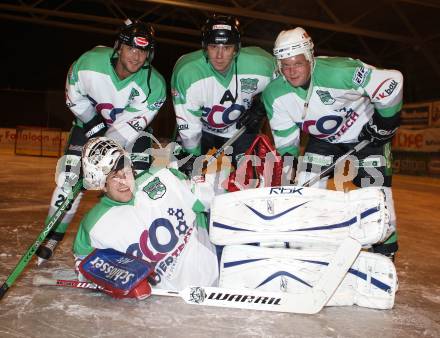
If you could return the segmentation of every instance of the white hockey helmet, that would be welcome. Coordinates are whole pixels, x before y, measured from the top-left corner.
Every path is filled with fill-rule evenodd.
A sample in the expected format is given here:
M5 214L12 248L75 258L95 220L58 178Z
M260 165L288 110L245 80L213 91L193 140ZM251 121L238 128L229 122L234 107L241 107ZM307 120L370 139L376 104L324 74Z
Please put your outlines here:
M107 177L112 171L121 169L126 166L131 166L131 161L125 150L118 144L114 141L106 137L91 138L84 146L82 153L83 183L85 189L92 190L102 190L105 186Z
M297 28L285 31L281 31L278 36L275 42L273 53L277 60L279 60L292 57L297 55L304 54L307 60L313 65L314 46L313 41L304 29L298 26Z

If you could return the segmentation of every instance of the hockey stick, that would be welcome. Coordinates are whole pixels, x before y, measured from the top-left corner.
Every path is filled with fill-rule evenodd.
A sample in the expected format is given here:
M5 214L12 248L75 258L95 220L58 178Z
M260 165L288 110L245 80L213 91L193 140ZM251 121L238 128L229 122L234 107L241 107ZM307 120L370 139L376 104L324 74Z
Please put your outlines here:
M78 195L82 188L82 180L80 179L75 185L72 190L62 204L58 208L49 220L42 231L40 233L34 243L27 250L1 287L0 290L0 299L2 299L5 294L22 272L29 262L36 251L40 245L45 239L49 233L61 220L67 210L68 206L73 202Z
M211 156L206 162L205 167L209 167L223 152L226 148L233 144L246 130L246 126L242 126L235 134L218 149Z
M181 297L188 304L220 307L250 309L293 313L314 314L320 311L334 293L355 260L360 250L360 243L351 238L347 238L339 248L317 285L309 290L298 294L288 293L268 292L251 289L230 289L215 287L204 287L190 286L179 292L159 289L152 289L152 295ZM91 289L100 291L100 287L93 283L83 282L72 280L64 280L50 279L40 276L36 276L33 281L34 285L44 285Z
M358 152L368 145L371 142L368 140L364 140L358 144L352 149L340 157L331 165L325 169L320 173L316 176L310 179L301 185L304 187L309 187L315 184L316 183L323 177L333 170L340 163L344 162L348 157L354 153Z

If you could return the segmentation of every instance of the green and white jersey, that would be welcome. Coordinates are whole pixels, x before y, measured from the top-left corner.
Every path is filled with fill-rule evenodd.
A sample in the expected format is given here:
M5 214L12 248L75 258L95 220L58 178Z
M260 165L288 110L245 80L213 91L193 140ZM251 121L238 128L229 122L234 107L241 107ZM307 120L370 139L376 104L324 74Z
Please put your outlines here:
M236 121L250 106L255 95L263 91L273 77L275 62L272 56L260 48L256 47L241 48L235 62L233 61L227 73L223 75L216 71L208 61L202 49L182 56L177 62L174 68L171 82L173 103L176 115L178 128L185 150L196 155L200 155L200 143L202 131L227 138L233 136L236 131Z
M95 248L101 249L112 248L121 252L133 255L152 263L156 274L155 278L160 288L180 290L189 285L199 285L210 286L216 284L218 276L218 264L214 246L209 240L203 204L195 198L180 172L170 169L162 169L152 176L148 171L136 180L136 192L134 198L126 203L120 203L103 196L100 201L82 220L73 247L75 256L81 258L89 254Z
M401 73L396 70L377 69L360 61L349 58L333 57L316 57L309 90L301 87L293 87L282 75L270 83L263 93L263 101L268 115L277 150L283 155L287 154L298 155L300 130L322 140L332 143L357 143L360 130L375 112L384 117L392 117L401 110L403 90L403 78ZM306 100L309 93L310 99Z
M101 114L109 128L107 137L117 133L120 135L117 140L124 146L135 139L151 122L166 99L166 86L164 78L152 67L150 80L148 81L148 69L142 68L137 72L124 79L120 80L111 62L111 57L113 53L113 49L106 47L98 46L85 53L72 64L67 77L66 86L66 103L75 116L82 122L88 122L97 114Z

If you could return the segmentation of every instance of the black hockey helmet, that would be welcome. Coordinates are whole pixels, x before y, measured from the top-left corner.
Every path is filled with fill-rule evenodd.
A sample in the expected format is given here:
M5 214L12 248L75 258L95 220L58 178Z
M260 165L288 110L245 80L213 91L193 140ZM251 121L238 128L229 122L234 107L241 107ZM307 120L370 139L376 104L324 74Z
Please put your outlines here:
M153 27L150 25L137 20L132 22L128 19L123 27L121 27L119 32L115 46L116 51L120 49L121 44L123 44L149 52L148 62L151 63L154 55L155 43L155 33Z
M235 45L237 52L241 46L241 40L240 25L238 20L236 17L230 16L218 15L214 14L212 17L208 18L201 31L202 35L201 39L203 49L206 49L209 44L230 44Z

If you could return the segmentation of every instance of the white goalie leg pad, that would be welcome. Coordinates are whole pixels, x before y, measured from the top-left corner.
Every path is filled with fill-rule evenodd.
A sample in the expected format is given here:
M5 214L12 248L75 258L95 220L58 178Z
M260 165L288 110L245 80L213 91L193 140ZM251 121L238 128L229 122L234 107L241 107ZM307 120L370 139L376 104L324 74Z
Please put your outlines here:
M243 245L225 246L222 254L219 285L226 288L248 288L264 291L293 293L306 292L315 286L323 274L329 262L334 255L335 251L290 250ZM343 306L356 305L364 307L379 309L389 309L393 307L397 283L397 277L394 265L387 257L377 254L361 252L328 302L326 306Z
M336 245L349 236L357 240L364 246L369 246L384 240L389 230L389 214L385 204L385 196L382 188L372 187L364 188L345 193L340 191L334 191L312 188L288 186L253 189L235 192L215 197L211 206L210 229L210 237L212 242L218 245L224 245L271 242L285 242Z

